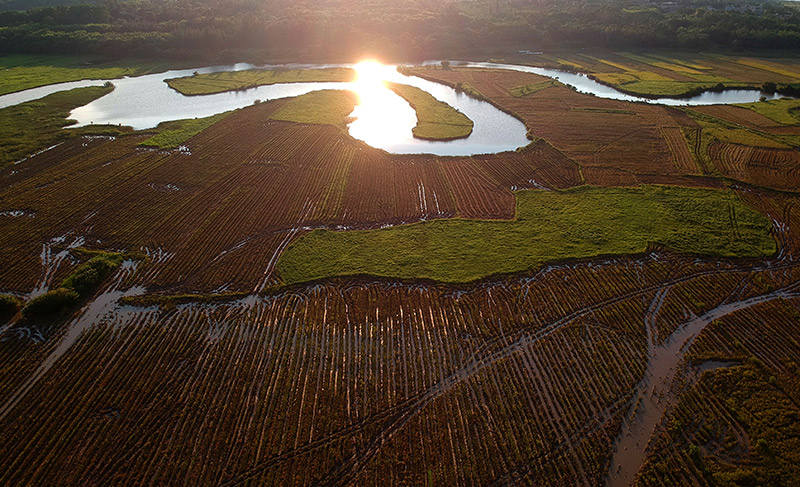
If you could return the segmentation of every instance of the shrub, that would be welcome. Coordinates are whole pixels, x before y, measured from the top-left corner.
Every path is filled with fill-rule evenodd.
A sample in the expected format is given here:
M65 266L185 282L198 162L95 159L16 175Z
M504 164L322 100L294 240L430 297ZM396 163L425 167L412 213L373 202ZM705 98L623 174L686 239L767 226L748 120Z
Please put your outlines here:
M22 301L18 298L14 296L2 294L0 297L0 321L4 320L11 317L18 312L22 305Z
M35 298L28 303L23 310L23 314L27 317L37 317L53 315L61 312L77 303L80 296L76 291L64 288L58 288Z
M61 283L60 287L73 290L80 296L84 297L94 291L111 273L122 261L122 256L119 254L103 254L94 257L79 267Z

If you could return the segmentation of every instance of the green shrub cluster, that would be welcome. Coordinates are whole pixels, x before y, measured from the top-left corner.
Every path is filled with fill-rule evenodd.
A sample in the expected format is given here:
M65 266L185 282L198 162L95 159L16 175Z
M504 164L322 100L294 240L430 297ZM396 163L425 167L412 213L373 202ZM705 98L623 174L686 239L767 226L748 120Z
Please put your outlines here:
M7 320L18 312L22 305L22 301L18 298L12 295L0 294L0 322Z
M25 307L23 312L26 317L38 317L57 314L77 304L80 299L88 297L100 286L121 263L123 258L122 254L112 253L104 253L96 256L77 268L74 272L62 281L59 287L33 299Z
M78 293L81 297L85 297L92 292L110 275L113 270L122 263L122 254L101 254L92 258L84 264L79 267L61 283L60 287L73 290Z
M80 296L76 291L65 288L57 288L35 298L30 301L24 308L23 312L26 317L38 317L56 314L74 305L78 302Z

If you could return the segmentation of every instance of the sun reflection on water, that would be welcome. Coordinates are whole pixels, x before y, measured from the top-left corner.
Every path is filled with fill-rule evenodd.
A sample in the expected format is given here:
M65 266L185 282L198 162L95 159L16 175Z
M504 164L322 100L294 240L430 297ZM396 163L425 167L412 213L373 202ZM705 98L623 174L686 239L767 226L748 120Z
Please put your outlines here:
M367 143L374 146L382 146L388 141L397 140L399 134L407 134L411 138L411 130L416 124L416 114L407 102L386 87L385 82L396 77L396 72L394 67L383 65L379 62L370 60L360 62L354 66L357 75L353 88L359 99L358 104L350 116L356 119L350 124L350 135Z

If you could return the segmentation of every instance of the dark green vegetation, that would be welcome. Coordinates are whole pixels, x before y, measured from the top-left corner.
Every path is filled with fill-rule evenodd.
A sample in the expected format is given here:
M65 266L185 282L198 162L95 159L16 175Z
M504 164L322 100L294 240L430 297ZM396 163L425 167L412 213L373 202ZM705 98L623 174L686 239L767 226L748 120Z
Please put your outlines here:
M768 220L739 202L732 192L653 186L634 188L601 188L583 187L562 192L546 191L526 191L517 193L517 215L514 221L439 220L378 230L342 232L317 230L299 240L288 248L278 262L278 271L285 281L293 283L331 277L363 274L411 279L423 278L449 282L467 282L494 274L517 272L532 269L546 262L604 255L641 253L654 243L681 252L728 257L757 257L771 255L775 250Z
M24 308L23 312L26 318L35 318L57 314L69 309L83 299L90 297L122 262L124 255L117 253L99 253L76 269L60 283L58 287L29 301Z
M193 76L167 80L167 84L172 88L185 95L201 95L253 88L259 86L281 83L320 82L346 82L353 81L355 74L354 70L347 68L326 68L328 69L270 70L251 70L202 74L197 74Z
M640 486L659 485L664 476L677 470L679 462L689 460L688 466L710 484L724 487L793 485L800 474L800 431L796 363L790 361L787 368L777 367L764 362L751 352L738 338L737 330L724 330L724 325L732 325L725 319L712 330L713 334L722 333L732 340L725 345L736 351L732 353L711 353L708 359L721 361L722 368L703 374L694 390L684 396L670 420L669 425L656 447L656 453L642 471ZM776 340L781 334L774 333L785 318L778 314L775 325L759 331L766 334L765 341L774 346L779 346ZM788 319L797 320L800 316L787 302L779 306ZM753 460L749 462L740 461L744 454L750 454ZM792 333L790 325L785 331Z
M111 79L126 76L135 76L163 70L167 68L167 64L162 62L99 59L84 57L25 55L11 55L0 57L0 95L50 84L89 79Z
M340 126L344 124L348 116L352 112L357 101L357 97L353 92L344 90L323 90L313 92L290 99L290 100L269 117L273 119L299 123L326 124Z
M472 132L473 122L462 113L449 105L440 101L421 89L407 85L395 83L387 83L389 88L407 101L416 112L418 123L412 130L414 136L421 139L434 140L449 140L468 137Z
M141 143L140 146L163 149L173 149L178 147L189 139L226 117L231 112L225 112L213 116L196 119L188 119L165 122L160 123L154 130L159 133Z
M4 294L0 294L0 324L6 321L18 312L21 308L23 304L22 300L12 295Z
M58 314L74 306L80 298L79 294L75 290L59 287L34 298L27 303L22 312L26 318L39 318Z
M69 91L55 93L41 99L10 107L0 109L0 169L37 151L86 131L77 131L62 130L62 128L71 124L67 118L72 109L85 105L113 90L113 86L79 88ZM108 129L112 132L118 129ZM92 131L98 131L93 127Z
M360 2L309 0L230 0L223 2L184 0L164 2L158 0L126 1L103 0L96 5L45 8L24 12L0 13L0 49L5 52L50 53L73 53L127 56L156 53L176 59L241 62L243 55L254 59L325 60L358 58L369 54L399 59L426 59L514 50L571 47L661 47L759 49L796 48L800 43L800 30L794 10L776 3L765 4L763 15L720 11L728 3L709 0L689 0L673 13L614 0L599 2L499 2L495 0L464 2L442 2L420 0L398 3L387 0Z

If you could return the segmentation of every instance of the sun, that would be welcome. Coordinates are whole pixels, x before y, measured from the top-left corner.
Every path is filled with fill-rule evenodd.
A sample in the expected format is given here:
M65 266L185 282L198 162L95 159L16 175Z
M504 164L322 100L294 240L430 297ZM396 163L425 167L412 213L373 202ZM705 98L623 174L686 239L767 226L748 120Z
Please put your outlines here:
M358 63L353 67L356 72L356 76L354 84L354 90L359 97L361 104L367 104L385 95L385 87L386 71L387 67L376 61L372 60L366 60Z
M386 69L386 66L374 60L365 60L356 64L354 68L357 74L356 83L362 83L366 85L372 85L382 83L384 79L384 73Z

